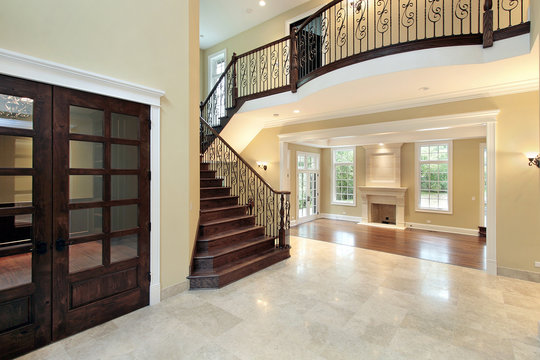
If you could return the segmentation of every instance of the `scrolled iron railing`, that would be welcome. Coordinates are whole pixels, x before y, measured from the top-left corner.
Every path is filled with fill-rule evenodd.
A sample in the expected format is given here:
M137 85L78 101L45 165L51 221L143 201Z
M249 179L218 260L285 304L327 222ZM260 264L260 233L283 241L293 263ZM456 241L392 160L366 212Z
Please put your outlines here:
M251 214L255 216L256 224L265 228L265 235L276 238L276 247L285 248L290 246L289 239L290 217L290 191L276 191L214 130L212 126L200 117L200 145L201 161L209 164L210 169L216 171L216 177L224 179L224 186L231 187L231 195L238 196L239 204L250 206Z
M458 45L482 45L486 47L492 46L494 41L530 32L527 14L530 0L333 0L309 17L290 35L233 58L205 101L201 105L201 115L213 127L220 130L244 101L287 91L296 92L297 88L316 77L344 66L382 56L427 48Z

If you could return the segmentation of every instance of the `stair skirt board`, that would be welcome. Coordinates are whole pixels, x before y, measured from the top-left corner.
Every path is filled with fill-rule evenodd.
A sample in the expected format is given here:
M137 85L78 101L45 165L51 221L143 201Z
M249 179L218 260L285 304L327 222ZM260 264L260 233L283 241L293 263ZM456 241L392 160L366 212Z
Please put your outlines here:
M255 224L255 216L249 214L248 206L239 204L237 196L231 195L231 188L224 186L223 179L216 178L216 171L211 170L209 163L201 163L200 170L201 175L200 186L200 213L198 235L192 261L193 265L192 272L188 277L191 289L219 288L252 274L258 271L290 257L290 250L276 248L275 243L276 238L266 236L264 227Z

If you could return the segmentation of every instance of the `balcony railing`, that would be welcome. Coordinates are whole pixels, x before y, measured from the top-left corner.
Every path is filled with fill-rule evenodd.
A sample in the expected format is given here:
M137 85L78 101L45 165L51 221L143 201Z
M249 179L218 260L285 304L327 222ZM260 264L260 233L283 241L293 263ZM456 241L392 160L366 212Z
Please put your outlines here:
M492 46L494 41L530 32L530 24L527 18L529 0L333 0L308 18L288 36L238 56L234 55L226 69L201 106L201 115L218 133L244 101L287 91L296 92L297 88L318 76L348 65L383 56L403 52L443 46L474 45Z

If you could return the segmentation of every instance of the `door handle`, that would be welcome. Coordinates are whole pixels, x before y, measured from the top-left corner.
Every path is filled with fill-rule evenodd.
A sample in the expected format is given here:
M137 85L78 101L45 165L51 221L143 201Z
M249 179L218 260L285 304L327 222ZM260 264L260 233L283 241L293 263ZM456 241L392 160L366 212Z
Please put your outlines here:
M35 245L35 249L37 254L42 255L47 253L47 247L48 247L46 243L45 242L37 241Z
M60 238L58 238L55 243L55 247L57 251L61 252L66 248L68 244L64 239Z

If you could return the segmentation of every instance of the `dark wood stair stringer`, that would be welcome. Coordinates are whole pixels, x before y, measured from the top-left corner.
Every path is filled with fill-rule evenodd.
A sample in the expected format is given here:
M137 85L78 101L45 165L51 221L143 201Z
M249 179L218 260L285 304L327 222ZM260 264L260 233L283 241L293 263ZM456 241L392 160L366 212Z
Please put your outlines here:
M255 216L249 214L249 206L240 204L237 196L231 195L231 189L223 185L224 180L216 177L216 171L211 170L209 164L201 162L200 199L200 213L197 239L194 248L190 274L188 278L190 282L190 289L219 288L224 286L283 260L291 256L288 248L284 249L277 248L275 243L276 237L266 236L264 227L256 225Z

